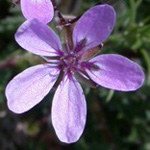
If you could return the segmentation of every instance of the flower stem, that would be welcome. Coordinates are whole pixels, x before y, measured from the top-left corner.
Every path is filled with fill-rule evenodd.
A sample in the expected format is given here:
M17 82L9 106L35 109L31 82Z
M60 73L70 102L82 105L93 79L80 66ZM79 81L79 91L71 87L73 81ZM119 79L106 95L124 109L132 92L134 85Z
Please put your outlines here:
M15 62L15 57L11 57L9 58L4 61L0 62L0 70L5 68L8 67L12 67L16 65Z

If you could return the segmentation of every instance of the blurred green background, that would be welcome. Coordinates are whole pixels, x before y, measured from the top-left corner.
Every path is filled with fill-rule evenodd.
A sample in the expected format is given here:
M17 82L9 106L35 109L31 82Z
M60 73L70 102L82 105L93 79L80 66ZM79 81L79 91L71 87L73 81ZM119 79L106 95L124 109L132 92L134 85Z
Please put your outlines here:
M23 50L17 45L14 39L14 34L19 26L24 20L19 5L13 8L11 4L11 0L0 0L0 150L150 150L150 0L75 0L59 0L59 9L64 13L68 14L79 15L89 8L93 6L97 3L107 3L113 6L117 13L117 22L112 34L109 37L104 44L104 47L101 53L117 53L129 58L142 66L146 76L144 86L135 92L120 92L107 89L100 87L93 89L83 86L87 101L88 109L87 123L83 134L79 141L73 144L68 145L60 142L56 136L53 128L51 124L51 104L54 92L51 92L43 101L28 112L20 115L15 114L9 111L6 104L5 89L8 82L16 75L28 67L37 64L42 63L42 59ZM53 21L50 26L54 26Z

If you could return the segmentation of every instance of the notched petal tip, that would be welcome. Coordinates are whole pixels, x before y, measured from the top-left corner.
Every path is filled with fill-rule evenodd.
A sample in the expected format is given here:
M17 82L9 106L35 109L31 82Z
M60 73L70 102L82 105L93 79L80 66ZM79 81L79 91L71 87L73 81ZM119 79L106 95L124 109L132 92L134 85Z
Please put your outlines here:
M11 91L10 86L10 82L9 82L6 87L5 92L6 97L7 101L7 106L10 111L14 113L19 114L26 112L27 111L21 111L19 107L18 109L19 105L15 105L14 103L9 101L10 97L9 99L10 96L9 95L10 92L8 91Z

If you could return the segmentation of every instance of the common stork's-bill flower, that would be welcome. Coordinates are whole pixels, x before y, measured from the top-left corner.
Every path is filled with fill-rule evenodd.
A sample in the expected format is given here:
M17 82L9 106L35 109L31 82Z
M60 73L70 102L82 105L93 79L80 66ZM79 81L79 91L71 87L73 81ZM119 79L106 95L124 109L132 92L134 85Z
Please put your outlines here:
M46 24L47 23L51 21L53 17L54 13L54 10L51 0L22 0L20 1L21 7L21 9L23 14L26 19L31 19L35 18Z
M52 104L52 123L58 137L62 142L73 143L79 139L84 129L86 121L86 115L87 113L85 97L82 89L75 75L77 75L88 81L92 80L92 81L101 86L112 89L122 91L133 91L142 86L144 79L144 74L139 66L127 58L116 54L103 54L90 59L87 59L88 50L97 46L105 40L111 32L115 23L115 11L110 5L100 5L92 8L83 14L74 27L72 36L74 47L73 49L62 50L61 43L59 39L52 29L36 19L30 19L21 25L15 35L15 39L20 46L30 52L43 57L49 57L47 63L34 66L27 69L12 79L8 85L7 84L6 93L8 106L10 110L16 113L23 113L29 110L37 104L47 95L54 85L59 76L61 79L54 96ZM61 73L61 77L58 75Z

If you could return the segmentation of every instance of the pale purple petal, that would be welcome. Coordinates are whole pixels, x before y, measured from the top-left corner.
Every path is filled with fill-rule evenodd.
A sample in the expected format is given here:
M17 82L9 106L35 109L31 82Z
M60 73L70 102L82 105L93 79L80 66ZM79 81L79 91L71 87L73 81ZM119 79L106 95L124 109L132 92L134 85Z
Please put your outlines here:
M49 27L36 19L29 19L20 26L15 35L15 38L18 44L23 48L27 50L32 53L43 56L56 56L58 52L61 48L61 44L59 39L57 36L50 27Z
M53 86L57 78L58 72L58 70L52 67L52 68L47 64L43 64L45 65L39 65L31 67L19 74L10 81L7 86L5 91L7 99L7 103L10 110L16 113L22 113L27 111L33 107L37 104L46 96Z
M99 45L100 44L108 37L112 30L115 23L116 16L113 7L110 6L106 4L104 5L99 5L94 7L90 9L82 15L82 16L78 21L75 26L73 32L73 41L75 46L77 46L81 41L85 40L86 42L85 47L82 49L86 50L94 47Z
M61 82L57 89L56 93L55 93L52 105L52 123L59 139L63 142L68 143L72 143L77 141L80 137L84 129L86 120L86 103L85 98L83 94L83 91L79 83L74 79L70 79L66 76Z
M93 81L104 87L116 90L123 91L133 91L141 87L144 81L144 74L139 65L138 65L132 61L120 55L114 54L105 54L96 57L89 61L92 62L99 67L99 69L91 70L87 70L87 72Z
M31 19L35 18L39 20L44 23L47 23L52 20L54 13L54 9L51 1L49 0L21 0L21 6L22 12L25 18L27 19Z

